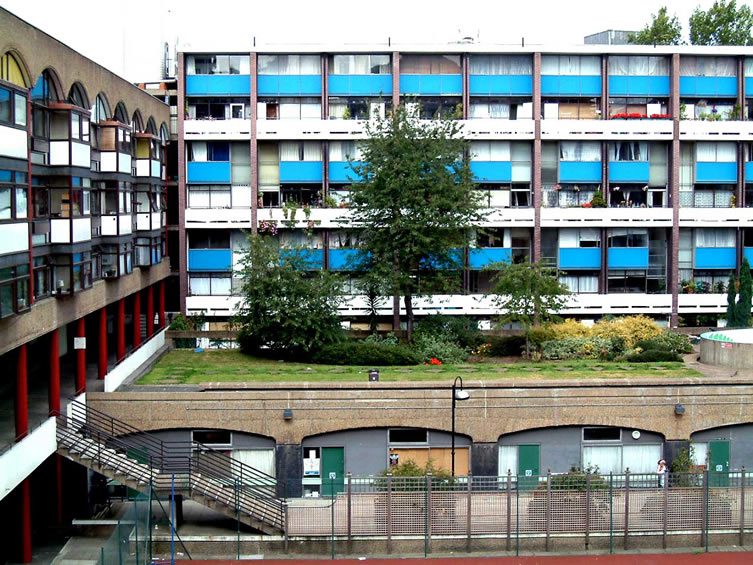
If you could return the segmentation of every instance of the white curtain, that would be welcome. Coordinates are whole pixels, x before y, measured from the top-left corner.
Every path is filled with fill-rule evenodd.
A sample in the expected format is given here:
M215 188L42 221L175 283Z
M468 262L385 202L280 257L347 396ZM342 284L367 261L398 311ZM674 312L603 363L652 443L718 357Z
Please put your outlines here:
M737 148L735 142L720 142L716 144L716 162L736 162L737 158Z
M223 190L221 191L213 191L211 194L211 207L216 208L227 208L231 207L231 194L230 190Z
M629 468L631 473L646 474L656 472L658 462L662 457L662 449L661 445L655 444L632 444L622 446L622 460L624 467Z
M346 107L347 109L347 104L343 103L329 103L329 117L332 119L342 119L345 113Z
M579 242L579 246L583 248L582 242L600 242L600 230L596 228L580 228L578 236ZM588 247L592 247L594 245L588 245Z
M695 442L691 443L693 460L692 461L693 464L699 466L706 466L708 461L708 443L703 442L699 443Z
M610 56L608 60L608 71L609 75L621 76L625 76L629 74L629 56Z
M576 228L563 228L559 230L559 248L575 248L579 247L578 239L579 241L578 232L579 230Z
M191 154L188 161L207 162L207 142L192 142L190 147L191 149Z
M303 142L303 161L322 161L322 150L320 142Z
M360 151L354 142L346 141L341 142L331 142L329 150L329 161L347 161L349 157L353 160L359 160L361 157Z
M527 75L532 73L532 62L530 56L494 55L475 55L471 57L470 66L470 73L484 75Z
M296 142L280 142L280 161L300 161L300 143Z
M299 58L299 74L306 75L316 75L321 73L320 57L317 55L300 55Z
M563 161L577 161L581 162L594 161L601 161L601 152L599 142L578 142L564 141L560 143L560 159Z
M504 445L499 446L498 463L498 475L501 477L506 477L509 470L513 476L516 476L518 471L518 445L509 446Z
M598 293L598 276L579 276L579 293Z
M300 107L300 115L301 119L321 119L321 103L302 103Z
M211 281L209 277L192 276L189 277L190 291L191 295L210 295Z
M300 114L301 109L299 103L281 103L279 106L280 115L280 119L300 119Z
M559 63L559 56L555 55L543 55L541 58L541 75L556 75L560 74Z
M231 294L231 276L225 276L221 277L216 277L212 278L212 290L211 288L212 295L219 296L227 296Z
M610 145L611 154L609 160L618 161L648 161L648 144L645 142L615 142Z
M703 248L724 248L735 247L736 240L734 228L701 228L695 230L696 247Z
M749 77L753 76L753 58L746 58L744 62L744 75L745 77Z
M647 74L650 76L664 76L669 74L669 59L666 57L647 57L648 70ZM633 72L632 74L640 75L645 73Z
M624 471L622 464L622 448L619 446L584 446L582 449L582 465L584 469L591 468L591 469L598 468L598 474L607 474L611 473L620 474Z

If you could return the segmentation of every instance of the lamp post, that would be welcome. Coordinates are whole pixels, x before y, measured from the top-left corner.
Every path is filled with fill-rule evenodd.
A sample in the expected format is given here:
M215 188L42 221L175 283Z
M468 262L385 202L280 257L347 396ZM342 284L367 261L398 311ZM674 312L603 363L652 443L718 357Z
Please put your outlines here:
M463 389L463 381L461 376L457 376L454 381L452 387L452 393L451 416L452 420L451 433L451 476L455 478L455 422L456 402L467 400L471 395Z

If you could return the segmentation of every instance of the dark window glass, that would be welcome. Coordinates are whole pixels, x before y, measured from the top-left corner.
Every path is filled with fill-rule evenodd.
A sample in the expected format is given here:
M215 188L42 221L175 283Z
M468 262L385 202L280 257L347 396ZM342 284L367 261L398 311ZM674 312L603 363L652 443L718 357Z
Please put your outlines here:
M6 123L11 121L11 94L9 90L0 87L0 122L6 122Z
M592 428L583 428L583 441L619 441L621 438L621 428L601 427L594 427Z
M407 428L403 429L389 429L389 443L428 443L428 433L426 429L412 428Z
M231 432L224 430L197 430L192 433L193 441L207 445L231 445Z

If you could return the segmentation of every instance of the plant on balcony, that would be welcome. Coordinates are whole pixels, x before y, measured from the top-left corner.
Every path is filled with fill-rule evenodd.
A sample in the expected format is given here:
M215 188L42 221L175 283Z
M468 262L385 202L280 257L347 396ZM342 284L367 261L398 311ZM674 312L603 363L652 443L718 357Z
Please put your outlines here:
M352 119L352 114L349 107L346 106L343 111L342 114L342 119L344 120L348 120Z
M260 234L273 236L277 234L278 228L276 220L259 220L258 231Z
M646 114L638 113L629 113L625 112L623 113L617 113L612 115L610 119L644 119L648 117Z
M337 208L338 206L337 200L332 196L328 195L324 197L323 203L325 208Z
M729 207L732 208L736 208L736 196L734 195L733 194L730 198L729 203Z
M696 283L692 280L685 279L680 282L681 292L684 294L691 294L695 293L696 289Z
M296 222L296 218L297 212L299 208L296 202L289 200L283 204L282 210L284 219L282 223L287 227L291 229L295 227Z
M590 207L595 208L607 208L607 203L604 197L602 192L596 191L590 202Z
M663 113L655 113L650 115L651 120L652 119L671 119L671 114Z
M687 119L687 106L685 103L681 103L680 106L680 119L683 120Z

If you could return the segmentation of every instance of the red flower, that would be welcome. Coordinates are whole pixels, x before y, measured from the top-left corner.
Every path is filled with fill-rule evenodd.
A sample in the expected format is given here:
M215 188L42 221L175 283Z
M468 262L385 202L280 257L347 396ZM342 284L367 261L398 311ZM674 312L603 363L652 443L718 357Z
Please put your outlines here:
M583 206L581 207L586 208L591 208L592 206L593 205L589 202L587 202L581 205Z
M442 361L434 357L432 357L431 359L430 357L429 365L442 365Z

